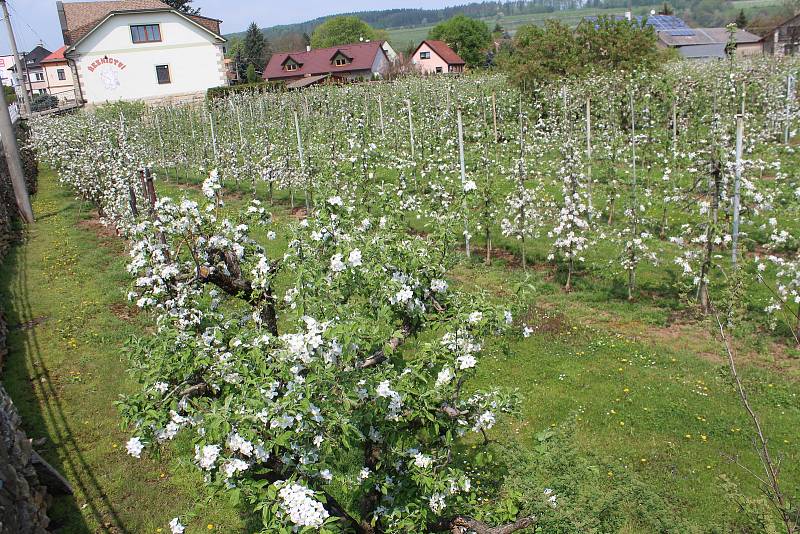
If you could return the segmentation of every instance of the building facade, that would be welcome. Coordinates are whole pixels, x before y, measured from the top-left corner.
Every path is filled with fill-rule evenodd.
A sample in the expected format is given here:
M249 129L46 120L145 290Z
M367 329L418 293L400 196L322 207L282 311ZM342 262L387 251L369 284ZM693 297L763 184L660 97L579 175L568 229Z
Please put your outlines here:
M64 55L67 46L64 46L42 59L41 64L44 70L45 76L48 86L48 93L58 99L60 104L64 104L75 103L78 99L75 88L75 82L71 68Z
M764 38L764 53L777 56L784 56L793 55L800 52L800 13L790 18L777 26L768 34Z
M447 44L442 41L430 40L424 40L415 51L411 60L416 69L424 74L447 73L460 73L464 72L465 62Z
M13 55L2 55L0 58L0 80L4 86L17 87L19 83L15 73L15 60Z
M39 45L29 52L21 54L21 60L25 66L21 78L22 85L25 87L31 97L38 95L45 95L49 93L49 89L45 73L41 61L45 58L50 55L50 51Z
M156 0L122 0L124 1L57 3L66 46L64 56L73 71L77 94L85 103L94 104L123 100L170 101L190 100L202 97L209 88L228 84L224 58L225 39L220 34L220 21L205 17L185 15Z

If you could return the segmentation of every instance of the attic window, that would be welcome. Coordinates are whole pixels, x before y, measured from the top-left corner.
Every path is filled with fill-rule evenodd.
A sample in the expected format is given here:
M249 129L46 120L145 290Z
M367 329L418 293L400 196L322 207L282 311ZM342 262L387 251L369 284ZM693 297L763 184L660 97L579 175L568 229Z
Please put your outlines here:
M292 62L288 62L285 66L286 71L293 71L297 70L298 66L296 63Z
M131 25L130 28L133 43L161 42L160 26L157 24L150 24L148 25Z
M347 64L348 62L347 58L343 57L344 56L340 56L335 59L335 65L338 66L343 66Z
M420 52L420 59L429 59L431 58L431 54L430 51L422 51L424 52Z

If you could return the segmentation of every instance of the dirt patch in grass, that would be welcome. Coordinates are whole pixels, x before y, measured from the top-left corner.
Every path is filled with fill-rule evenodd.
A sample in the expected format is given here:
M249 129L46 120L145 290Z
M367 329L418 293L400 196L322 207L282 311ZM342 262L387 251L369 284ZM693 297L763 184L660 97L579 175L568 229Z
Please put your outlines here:
M671 350L688 352L717 365L725 365L727 360L724 350L724 346L712 321L699 316L695 312L688 310L671 315L667 326L660 326L633 321L620 320L609 313L601 310L592 310L592 314L582 318L586 325L601 327L659 347L667 347ZM800 360L791 346L773 340L767 341L768 349L759 350L747 345L744 340L733 340L737 363L755 366L784 374L789 380L800 381Z
M92 218L79 221L77 226L82 229L91 231L102 238L109 239L115 239L119 237L117 230L113 226L104 224L100 220L98 213L93 213Z
M128 321L134 318L139 315L139 308L122 303L115 303L110 306L109 307L112 313L118 318L124 321Z
M532 330L534 334L559 334L570 330L571 326L563 313L550 309L538 306L532 306L525 315L522 322Z
M307 211L305 207L295 207L290 210L290 216L295 219L300 220L307 218Z

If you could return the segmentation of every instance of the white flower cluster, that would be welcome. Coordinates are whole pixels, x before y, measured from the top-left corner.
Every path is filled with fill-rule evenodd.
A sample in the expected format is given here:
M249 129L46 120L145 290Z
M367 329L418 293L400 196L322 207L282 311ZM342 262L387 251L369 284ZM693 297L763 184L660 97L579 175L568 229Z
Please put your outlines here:
M290 483L285 485L279 490L280 504L282 509L288 516L290 521L297 526L304 527L320 528L329 516L329 513L325 509L321 503L313 498L314 492L305 486L295 483Z

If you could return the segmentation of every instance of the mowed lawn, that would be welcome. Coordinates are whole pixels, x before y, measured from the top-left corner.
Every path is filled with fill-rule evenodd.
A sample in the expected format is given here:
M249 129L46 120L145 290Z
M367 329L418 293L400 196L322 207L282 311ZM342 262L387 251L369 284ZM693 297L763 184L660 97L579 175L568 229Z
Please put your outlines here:
M735 395L712 324L686 315L675 321L672 308L645 294L632 304L624 301L607 278L583 275L573 293L565 293L549 267L541 265L524 272L506 258L486 267L479 260L464 261L451 272L451 283L469 291L485 291L499 301L513 300L519 287L526 286L527 313L517 319L534 329L530 337L512 340L507 353L492 350L480 361L478 385L518 388L523 398L521 419L494 427L491 437L535 450L553 427L568 427L575 447L588 457L609 486L637 477L669 504L672 513L704 531L731 522L737 505L726 497L720 475L737 480L748 495L758 495L754 481L727 457L734 456L751 469L758 469L751 445L752 429ZM123 451L128 435L121 430L114 400L133 385L126 374L124 347L127 337L149 332L148 318L126 305L125 244L92 222L90 211L59 186L53 173L44 171L34 205L38 219L26 243L15 248L6 259L0 277L0 301L12 325L11 353L3 379L23 415L30 438L46 438L38 450L65 474L75 487L76 496L58 498L51 515L70 532L165 532L168 520L180 514L190 531L245 532L255 529L223 496L209 496L197 471L188 464L189 443L180 442L160 458L131 459ZM769 340L737 339L745 383L777 456L782 456L782 477L792 492L800 485L800 408L797 352ZM174 194L179 186L161 183L160 190ZM639 531L631 519L627 531ZM199 194L195 187L186 191L195 198ZM280 208L279 224L287 212Z

